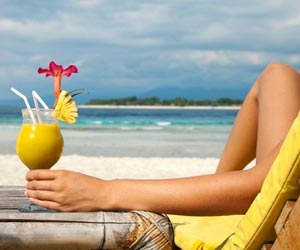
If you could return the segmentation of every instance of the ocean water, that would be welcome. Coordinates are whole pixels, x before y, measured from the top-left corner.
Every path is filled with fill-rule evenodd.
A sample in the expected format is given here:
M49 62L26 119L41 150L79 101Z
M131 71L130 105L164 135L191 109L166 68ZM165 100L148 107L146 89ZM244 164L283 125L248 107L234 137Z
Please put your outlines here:
M227 139L238 110L227 109L161 109L105 108L79 108L79 117L76 123L71 125L61 122L60 125L65 143L64 154L69 155L73 154L89 156L132 157L197 157L201 158L212 157L220 157L223 148ZM15 154L15 141L22 122L21 111L20 107L6 107L2 106L0 109L0 116L1 142L0 154Z

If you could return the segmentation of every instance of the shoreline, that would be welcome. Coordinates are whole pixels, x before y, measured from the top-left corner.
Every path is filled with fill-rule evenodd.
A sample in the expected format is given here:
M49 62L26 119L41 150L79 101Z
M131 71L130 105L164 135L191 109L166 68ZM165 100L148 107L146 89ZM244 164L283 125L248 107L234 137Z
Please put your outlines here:
M150 106L144 105L78 105L77 107L80 109L129 109L172 109L176 110L177 109L196 110L239 110L241 106L173 106L153 105L148 105Z

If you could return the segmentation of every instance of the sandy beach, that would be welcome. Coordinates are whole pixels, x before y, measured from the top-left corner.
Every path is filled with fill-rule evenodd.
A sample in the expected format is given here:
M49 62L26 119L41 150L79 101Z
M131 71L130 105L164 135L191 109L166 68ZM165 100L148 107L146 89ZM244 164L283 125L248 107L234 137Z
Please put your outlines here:
M173 178L206 174L214 172L218 162L218 158L157 158L117 157L91 157L75 155L68 155L62 157L52 169L66 169L75 171L105 179L126 178L144 179ZM25 181L24 176L28 170L21 162L16 155L0 155L0 161L4 164L2 164L0 180L0 185L25 185Z

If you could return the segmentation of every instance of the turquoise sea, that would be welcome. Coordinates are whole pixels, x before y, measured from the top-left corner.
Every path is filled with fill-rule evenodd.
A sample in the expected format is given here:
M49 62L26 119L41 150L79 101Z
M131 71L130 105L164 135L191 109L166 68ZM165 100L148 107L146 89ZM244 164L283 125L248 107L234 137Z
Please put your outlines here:
M233 109L194 109L174 108L170 109L116 108L79 108L79 117L76 123L71 125L61 122L60 125L65 142L64 154L68 155L72 154L88 156L147 157L197 157L201 158L210 157L219 157L221 153L233 123L238 111ZM4 106L0 107L0 115L1 145L0 154L15 154L15 140L22 122L21 111L21 107Z

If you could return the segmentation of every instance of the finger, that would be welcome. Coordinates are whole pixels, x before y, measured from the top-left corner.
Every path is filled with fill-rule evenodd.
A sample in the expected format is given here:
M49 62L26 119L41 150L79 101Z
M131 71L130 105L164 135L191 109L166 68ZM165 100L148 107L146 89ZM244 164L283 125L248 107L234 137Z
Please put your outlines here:
M48 201L36 199L34 198L30 198L30 202L34 204L42 207L45 208L53 210L57 210L57 211L59 210L59 206L58 203L52 201Z
M36 180L51 180L55 179L55 174L53 170L43 170L37 169L39 170L33 170L29 171L26 175L26 179L27 181Z
M45 190L31 190L27 189L25 192L25 194L28 198L39 199L37 200L51 201L55 201L56 203L54 192Z
M50 181L46 180L30 180L32 181L28 181L26 185L27 190L42 190L55 191L56 189L53 181L51 179Z
M36 198L29 198L30 202L36 205L49 209L58 211L67 212L76 211L76 209L71 206L64 204L62 204L58 202L50 200L44 200Z

